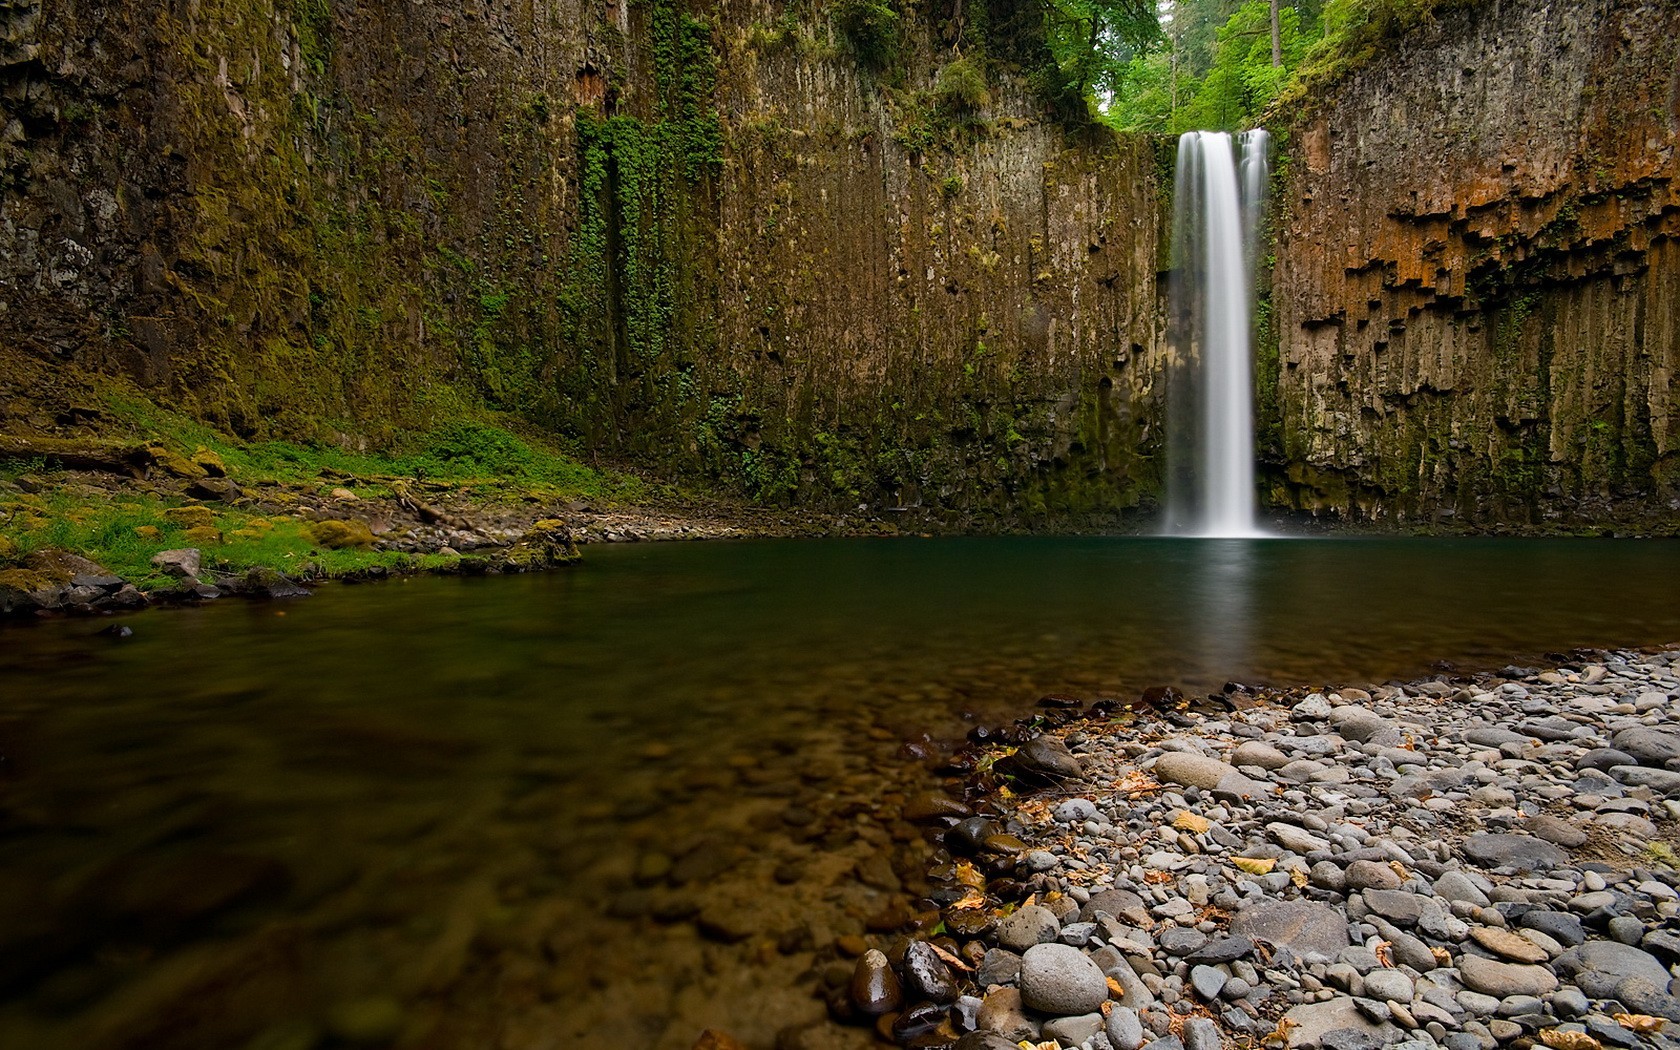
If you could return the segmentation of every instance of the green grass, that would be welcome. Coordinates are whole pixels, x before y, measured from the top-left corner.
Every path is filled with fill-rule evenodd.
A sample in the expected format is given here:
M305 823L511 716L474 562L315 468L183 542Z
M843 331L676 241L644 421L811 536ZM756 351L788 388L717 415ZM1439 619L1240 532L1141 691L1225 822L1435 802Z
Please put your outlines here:
M0 505L0 535L15 549L8 560L20 563L36 550L59 549L84 555L144 590L174 583L151 565L151 558L161 551L186 547L200 548L205 567L237 575L258 567L274 569L294 578L336 578L378 566L393 570L438 568L457 560L451 557L355 549L330 550L317 545L309 531L310 522L289 518L269 518L235 509L213 509L213 527L222 533L221 543L189 538L186 526L165 516L168 510L183 503L138 493L109 493L99 490L73 491L59 487L52 495L23 497ZM148 528L157 530L154 537L140 532Z
M213 452L237 484L283 504L291 498L277 488L324 494L342 485L369 499L388 495L400 486L421 484L435 492L441 487L481 503L555 503L579 499L608 504L658 498L669 493L631 475L591 468L534 437L523 436L494 418L466 415L428 430L395 434L378 451L358 451L323 442L281 441L241 442L203 423L128 393L108 396L108 438L160 445L182 458ZM0 483L34 475L44 481L39 494L0 495L0 567L22 564L35 550L56 549L79 553L145 590L173 584L149 563L157 552L184 547L200 548L205 567L236 575L253 568L270 568L294 578L334 578L378 567L394 570L441 568L455 561L454 557L319 546L310 532L310 522L283 515L272 517L238 506L206 504L219 537L188 535L188 524L170 518L167 511L192 502L135 489L113 489L78 483L76 475L57 472L44 461L0 460Z
M353 478L364 495L388 494L394 480L447 482L465 492L493 498L499 493L519 497L588 499L611 502L644 500L658 494L654 487L634 476L590 467L534 438L523 436L487 420L467 419L446 423L430 430L395 435L378 451L361 452L322 442L269 441L245 443L229 437L200 422L146 402L114 396L108 401L112 416L137 439L156 441L186 456L201 448L216 453L227 466L229 476L244 484L276 483L299 485L318 483L325 489Z

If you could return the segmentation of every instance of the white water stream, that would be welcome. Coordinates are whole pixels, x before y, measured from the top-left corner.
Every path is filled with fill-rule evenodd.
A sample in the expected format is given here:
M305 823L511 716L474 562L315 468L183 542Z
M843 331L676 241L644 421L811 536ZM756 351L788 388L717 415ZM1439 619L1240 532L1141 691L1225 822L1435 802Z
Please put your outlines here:
M1249 537L1263 535L1256 527L1252 341L1254 288L1252 279L1264 191L1268 176L1268 133L1256 128L1235 138L1225 132L1187 132L1179 140L1174 219L1174 268L1172 279L1174 363L1169 411L1169 533L1212 537Z

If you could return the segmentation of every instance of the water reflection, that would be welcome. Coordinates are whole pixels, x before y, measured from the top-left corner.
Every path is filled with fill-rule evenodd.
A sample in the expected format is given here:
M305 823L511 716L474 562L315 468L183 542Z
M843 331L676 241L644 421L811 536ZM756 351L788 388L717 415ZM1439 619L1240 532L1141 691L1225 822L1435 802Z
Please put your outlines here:
M862 932L914 895L914 834L897 820L903 796L924 783L898 746L921 730L959 735L974 718L1003 718L1048 692L1132 694L1154 684L1211 692L1227 681L1368 681L1425 673L1434 660L1493 665L1571 646L1649 644L1680 640L1680 544L1595 541L1202 541L1152 538L748 543L595 548L577 572L505 579L433 580L330 590L286 607L235 603L138 617L128 644L94 636L100 623L58 622L0 634L0 1045L56 1050L340 1046L370 1032L396 1047L634 1046L685 1050L706 1024L768 1047L779 1029L823 1016L797 976L817 965L836 935Z

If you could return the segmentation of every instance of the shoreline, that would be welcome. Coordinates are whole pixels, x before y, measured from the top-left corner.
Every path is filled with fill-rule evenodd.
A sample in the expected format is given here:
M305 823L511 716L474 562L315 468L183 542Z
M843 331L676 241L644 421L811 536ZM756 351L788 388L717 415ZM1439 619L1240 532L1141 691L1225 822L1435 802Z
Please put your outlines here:
M1063 523L1044 531L992 521L936 519L932 514L899 508L840 514L750 506L725 500L669 496L647 502L568 498L513 482L479 485L326 472L306 482L235 481L215 454L201 452L191 461L159 451L157 463L174 465L163 476L136 478L87 469L0 480L0 623L35 616L103 615L237 597L293 600L330 581L362 583L410 575L484 575L552 570L574 565L587 544L776 538L928 538L955 535L1147 536L1114 520ZM1297 529L1267 536L1274 539L1552 537L1580 534L1547 530L1420 532L1396 527L1290 519ZM81 534L85 543L44 544L25 550L14 537L33 534ZM1610 538L1666 539L1660 532L1635 536L1612 532Z
M1656 1029L1680 1025L1680 1002L1667 983L1680 955L1680 777L1662 762L1680 756L1680 646L1600 652L1525 675L1444 676L1363 688L1232 691L1218 707L1194 708L1167 690L1133 707L1046 697L1038 717L972 734L960 804L970 814L929 823L933 915L914 937L842 946L824 990L835 1020L872 1027L896 1045L991 1050L1015 1046L1204 1050L1222 1046L1477 1048L1678 1045Z

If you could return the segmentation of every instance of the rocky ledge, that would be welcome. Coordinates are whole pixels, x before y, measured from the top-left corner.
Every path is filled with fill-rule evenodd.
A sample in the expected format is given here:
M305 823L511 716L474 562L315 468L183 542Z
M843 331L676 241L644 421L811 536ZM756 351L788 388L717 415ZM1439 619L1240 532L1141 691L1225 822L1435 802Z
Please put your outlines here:
M935 858L937 925L861 951L842 982L830 966L830 1010L906 1047L1204 1050L1226 1046L1491 1050L1495 1047L1680 1047L1667 1025L1680 1025L1680 873L1671 843L1680 809L1680 652L1607 654L1555 670L1332 691L1265 693L1229 688L1217 710L1195 716L1168 693L1154 715L1115 714L1111 701L1085 712L1052 710L1009 745L983 742L968 799L978 815L947 819Z

